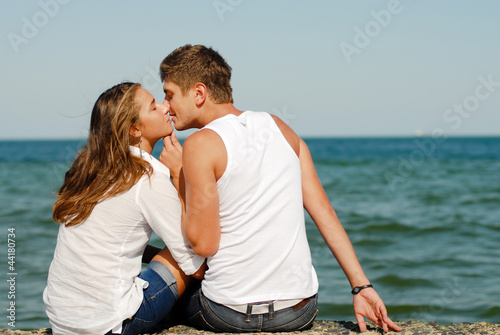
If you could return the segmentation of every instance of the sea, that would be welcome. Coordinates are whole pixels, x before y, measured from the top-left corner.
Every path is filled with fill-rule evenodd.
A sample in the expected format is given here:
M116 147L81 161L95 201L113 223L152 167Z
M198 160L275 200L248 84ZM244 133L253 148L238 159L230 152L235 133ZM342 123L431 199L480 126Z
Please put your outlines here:
M435 321L440 324L482 321L500 323L500 137L415 137L411 138L314 138L306 139L322 184L353 244L362 267L384 302L392 319L402 321L408 320ZM41 299L56 242L58 226L50 217L57 190L78 149L85 144L84 140L51 141L0 141L0 329L32 329L50 327ZM312 221L306 213L306 226L314 265L319 278L319 319L355 321L349 283ZM152 243L161 247L162 241L154 236ZM157 146L152 154L158 156L162 148Z

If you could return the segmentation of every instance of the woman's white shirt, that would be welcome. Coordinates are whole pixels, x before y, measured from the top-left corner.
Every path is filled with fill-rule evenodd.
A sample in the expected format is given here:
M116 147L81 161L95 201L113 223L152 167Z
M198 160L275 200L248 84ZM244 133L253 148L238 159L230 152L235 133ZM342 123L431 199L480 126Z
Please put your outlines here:
M50 266L47 284L43 296L47 313L54 334L104 334L122 321L135 314L143 300L143 289L149 284L138 277L142 267L142 255L153 231L162 238L182 270L188 275L197 271L205 260L194 253L182 235L181 226L181 206L177 192L170 180L169 169L143 150L142 155L153 167L153 173L150 179L145 175L128 191L98 203L87 220L73 227L60 226L53 260ZM133 154L140 155L140 148L130 147Z

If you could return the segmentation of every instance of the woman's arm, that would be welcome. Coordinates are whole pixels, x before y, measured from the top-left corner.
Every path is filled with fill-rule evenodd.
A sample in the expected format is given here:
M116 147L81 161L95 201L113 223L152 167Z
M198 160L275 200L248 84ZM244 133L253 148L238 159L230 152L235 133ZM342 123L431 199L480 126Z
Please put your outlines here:
M177 192L169 179L167 174L160 172L155 172L149 181L145 180L140 186L137 198L137 203L140 208L145 220L152 229L164 242L166 246L175 260L187 275L195 273L200 267L204 260L202 257L196 256L182 235L181 226L181 206Z

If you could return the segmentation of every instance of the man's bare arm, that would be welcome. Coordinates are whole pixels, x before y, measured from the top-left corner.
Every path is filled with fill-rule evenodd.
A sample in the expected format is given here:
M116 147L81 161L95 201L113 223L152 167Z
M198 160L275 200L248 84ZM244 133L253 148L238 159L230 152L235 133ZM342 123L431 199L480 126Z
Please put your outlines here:
M304 141L300 139L300 157L302 176L302 185L304 206L315 223L328 246L344 271L350 283L352 288L368 284L369 282L360 265L351 243L330 202L324 190L318 177L308 148Z
M183 170L185 182L185 217L182 224L183 232L195 252L202 257L211 257L218 251L220 238L219 203L218 193L216 184L221 164L225 165L227 161L225 147L219 136L211 130L202 130L190 136L184 143L183 154Z
M355 253L353 247L326 194L317 175L311 155L306 143L295 134L291 128L278 118L273 116L275 121L292 148L298 154L301 166L303 200L304 206L317 226L325 241L349 280L352 288L365 285L369 282L363 271ZM385 306L382 300L374 289L365 289L355 296L353 301L355 313L361 331L366 331L364 316L375 322L386 331L390 329L401 331L400 327L394 324L387 314Z

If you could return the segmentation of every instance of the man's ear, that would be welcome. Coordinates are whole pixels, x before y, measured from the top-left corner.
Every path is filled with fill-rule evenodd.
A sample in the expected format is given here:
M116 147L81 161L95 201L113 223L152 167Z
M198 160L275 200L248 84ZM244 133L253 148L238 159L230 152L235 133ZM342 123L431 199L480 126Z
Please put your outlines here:
M208 92L207 88L204 83L199 82L195 84L193 88L195 97L195 103L198 107L199 106L203 105L206 100L208 96Z

